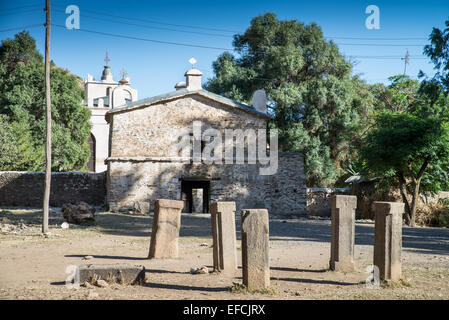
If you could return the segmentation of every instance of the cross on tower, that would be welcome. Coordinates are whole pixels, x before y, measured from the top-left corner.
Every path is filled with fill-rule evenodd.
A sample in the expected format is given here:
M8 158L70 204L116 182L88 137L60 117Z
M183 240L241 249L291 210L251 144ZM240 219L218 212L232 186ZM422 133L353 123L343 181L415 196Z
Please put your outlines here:
M108 51L106 51L106 57L104 61L106 62L106 65L107 67L110 60L108 56Z

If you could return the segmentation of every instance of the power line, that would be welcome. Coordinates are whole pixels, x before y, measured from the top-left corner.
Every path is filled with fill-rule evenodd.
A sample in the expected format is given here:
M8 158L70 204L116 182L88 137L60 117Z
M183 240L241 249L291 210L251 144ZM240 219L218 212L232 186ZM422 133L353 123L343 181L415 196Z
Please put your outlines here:
M2 8L2 12L7 11L17 10L27 8L36 7L41 8L42 6L41 4L37 4L35 5L30 5L18 7L12 8Z
M183 43L164 41L142 38L131 36L122 35L103 32L92 30L85 29L83 28L84 29L80 29L76 30L82 32L98 34L108 36L120 38L150 42L158 43L163 44L167 44L181 46L192 47L208 49L222 50L229 51L234 51L234 49L215 47L199 45L196 45ZM56 24L52 24L53 26L61 28L66 29L66 26Z
M163 30L177 32L195 34L201 35L223 37L230 38L234 36L229 35L210 33L183 30L158 27L145 25L127 22L107 19L102 18L93 16L89 16L84 14L81 14L82 17L92 19L121 24L135 26L152 29ZM338 45L345 45L358 46L356 45L365 46L414 46L421 47L425 45L417 44L402 45L400 44L369 44L361 43L363 44L351 43L335 43ZM376 40L373 38L345 38L348 39L355 39L372 40ZM66 12L62 10L56 9L55 11L64 13ZM387 40L400 39L398 38L392 38ZM378 39L382 39L386 40L388 38L376 38ZM405 39L412 39L412 38L402 38ZM232 49L225 49L228 50L234 50ZM326 37L329 39L330 37ZM420 38L413 38L416 39Z
M136 26L146 28L162 30L176 32L197 34L201 35L231 38L233 37L233 35L210 33L199 32L183 30L150 26L128 22L121 21L115 20L105 19L101 17L89 16L83 13L82 12L81 16L86 18L104 21L113 23ZM426 40L426 38L411 37L401 38L369 38L347 37L336 37L331 36L323 38L327 39L336 39L376 41L387 41L410 40ZM373 44L379 46L403 46L398 44ZM106 14L106 15L123 19L131 20L131 18L120 16L110 15ZM193 27L191 26L180 25L174 24L164 23L160 22L160 24L173 25L178 26L189 27ZM338 45L374 45L372 44L358 44L347 43L343 44ZM133 18L132 20L142 21L147 22L154 23L153 21ZM212 30L223 30L221 29L217 29L201 27L201 29ZM65 13L65 11L58 9L54 11ZM410 46L424 46L417 44L413 44ZM240 33L236 31L228 31L228 32ZM95 12L88 10L82 10L89 12ZM100 14L98 11L93 14Z
M180 46L199 48L208 49L220 50L229 51L236 51L236 49L228 48L207 46L176 42L158 40L138 37L133 36L123 35L87 29L83 28L83 29L76 30L87 33L97 34L112 37L121 38L134 40L141 41L150 42L162 44L166 44ZM385 59L392 59L401 58L401 56L350 56L348 57L356 58ZM52 25L59 28L66 29L66 26L55 24ZM422 59L417 57L412 57L412 59Z
M221 37L230 38L234 36L229 35L191 31L175 29L159 27L145 25L127 22L114 20L106 19L99 17L92 16L86 15L83 12L80 16L85 18L104 21L108 22L121 24L135 26L152 29L169 31L176 32L195 34L201 35ZM355 39L366 40L401 40L420 39L424 38L363 38L341 37L326 37L326 39L350 39L357 40ZM373 44L379 46L403 46L396 44ZM374 45L372 44L340 44L343 45ZM65 11L58 9L54 10L61 13L65 13ZM414 46L423 46L421 45L411 45Z
M209 33L195 31L191 31L175 29L161 27L151 26L133 23L121 21L106 19L98 17L85 15L84 13L81 13L81 17L86 18L114 23L135 26L152 29L163 30L177 32L196 34L210 36L224 37L228 38L233 36L221 34ZM65 11L57 9L53 10L61 13L65 13Z
M387 60L389 59L396 60L402 59L404 58L400 56L392 57L385 57L367 56L348 56L348 58L361 59L378 59L383 60L383 59ZM409 57L409 59L418 60L424 60L428 58L423 57Z
M108 13L90 10L83 9L83 11L90 13L99 15L104 16L108 16L116 18L124 19L128 20L144 22L155 24L167 25L181 27L197 29L226 32L234 33L238 33L238 31L230 30L215 28L202 27L189 25L178 24L168 23L163 22L154 20L141 19L133 17L133 18L123 16L108 14ZM64 7L65 9L65 6L57 5L58 4L53 4L53 6L60 7Z
M87 12L91 13L95 15L107 16L122 19L135 21L139 21L148 23L166 25L197 29L218 31L232 33L239 33L240 35L241 31L232 30L207 27L203 27L171 23L152 20L142 19L109 14L105 12L96 11L83 9L83 12ZM377 38L355 37L347 37L329 36L323 38L330 39L357 40L376 41L390 41L413 40L427 40L427 38L421 37L409 37ZM139 26L144 27L151 27L147 26L120 21L114 20L106 20L103 18L88 16L83 14L81 15L89 18L112 22ZM233 37L233 35L221 34L201 33L197 33L206 35L224 37ZM179 32L195 33L191 31L173 29L162 29L165 30ZM55 4L52 6L62 7L66 8L60 5ZM345 45L354 45L352 44L342 44ZM420 45L411 45L414 46L422 46ZM364 45L371 45L369 44L361 44ZM56 9L60 12L61 10Z
M377 41L378 40L382 41L397 40L427 40L427 38L420 38L416 37L402 38L367 38L349 37L336 37L328 36L330 37L325 37L323 38L334 39L355 40L373 40Z
M352 43L335 43L338 45L359 46L386 46L403 47L414 46L419 47L423 47L426 45L416 44L374 44L360 43L356 44Z
M38 27L40 27L44 25L41 23L39 24L29 25L21 27L16 27L8 29L0 30L0 32L4 32L16 30L28 29Z
M0 16L7 16L11 15L24 13L31 12L42 11L41 9L37 8L35 9L25 10L21 11L6 13L1 13Z
M397 55L384 55L380 56L372 55L373 56L367 55L362 56L352 55L347 56L350 57L365 57L382 58L403 58L403 56ZM414 58L422 57L424 55L409 55L409 57Z

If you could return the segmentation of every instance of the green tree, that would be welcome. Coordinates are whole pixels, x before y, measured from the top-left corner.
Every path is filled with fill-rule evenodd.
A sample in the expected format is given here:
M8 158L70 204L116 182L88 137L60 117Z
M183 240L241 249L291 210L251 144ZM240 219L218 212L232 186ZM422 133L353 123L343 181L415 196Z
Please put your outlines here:
M436 71L435 75L431 78L421 71L418 76L423 79L420 86L419 93L423 101L426 101L421 106L421 113L424 115L446 114L449 110L449 19L445 23L446 29L442 30L434 27L429 37L431 43L425 46L424 52L430 59L433 64Z
M444 92L449 93L449 19L445 23L446 28L442 30L434 27L429 37L431 43L424 48L424 52L431 60L434 65L436 72L435 76L431 79L426 79L428 81L439 84ZM425 76L424 75L421 71L421 76Z
M298 151L306 154L305 165L308 186L328 186L333 184L342 172L341 167L356 156L354 145L358 143L358 132L364 128L369 107L367 101L371 101L371 93L367 85L357 78L351 79L351 65L340 53L334 42L324 40L321 29L315 24L305 25L295 20L279 21L272 12L252 19L250 26L243 35L235 35L233 43L237 56L225 51L213 64L214 78L208 80L206 88L211 91L241 102L251 103L252 93L258 89L264 89L269 99L270 112L275 118L269 127L278 129L280 151Z
M0 52L2 71L2 75L7 74L13 72L17 64L21 62L26 64L33 62L37 63L44 61L42 56L36 49L35 40L26 31L16 34L14 39L8 39L2 40L2 44L0 48Z
M22 139L27 153L33 161L25 161L26 165L20 165L18 161L15 166L8 165L9 170L44 170L45 122L45 100L44 67L41 55L37 52L34 39L26 32L21 32L12 39L3 40L0 49L0 114L6 115L10 125L23 129L19 131L13 131L17 139ZM61 171L84 170L90 155L90 149L87 141L90 134L91 126L89 122L90 112L82 103L84 96L84 91L80 84L80 79L69 72L52 64L51 72L52 124L52 171ZM26 142L29 134L31 142ZM4 156L0 153L0 158Z
M361 166L366 175L373 175L381 178L378 187L399 188L406 210L405 218L408 224L415 225L416 206L419 193L446 190L449 186L449 150L448 125L449 97L445 91L447 75L447 47L449 30L441 31L434 29L431 35L431 44L425 47L424 52L430 57L438 71L433 79L426 78L420 83L404 75L398 75L389 78L391 82L389 86L376 85L371 88L375 99L375 112L376 116L372 131L367 136L361 149ZM420 77L426 76L421 72Z
M370 173L379 177L391 185L398 186L406 209L405 216L407 224L415 226L416 205L422 184L426 191L438 191L447 186L447 175L449 167L449 124L436 116L422 117L406 113L384 111L377 116L376 128L367 135L360 153L366 167Z
M39 161L38 154L33 152L33 142L29 128L22 123L14 122L10 122L7 116L3 115L0 115L0 170L32 170L38 168Z
M395 112L411 112L415 111L419 102L419 91L420 85L418 81L410 79L407 75L397 75L389 77L390 85L386 86L381 85L373 86L373 90L376 101L375 109L378 111L389 110Z

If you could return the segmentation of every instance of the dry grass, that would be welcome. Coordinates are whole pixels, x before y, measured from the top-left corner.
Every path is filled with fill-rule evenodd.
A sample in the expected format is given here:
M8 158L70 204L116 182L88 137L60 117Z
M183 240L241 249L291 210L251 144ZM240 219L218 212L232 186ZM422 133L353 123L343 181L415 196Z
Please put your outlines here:
M251 289L240 283L234 282L230 290L232 293L243 294L255 294L272 295L276 295L277 291L275 287L263 288L255 289Z
M449 227L449 206L440 202L438 203L422 204L417 208L416 217L416 223L421 226L438 227Z
M408 279L401 278L400 280L396 281L384 281L381 283L381 287L385 289L389 288L393 289L402 288L412 288L413 286L412 282Z

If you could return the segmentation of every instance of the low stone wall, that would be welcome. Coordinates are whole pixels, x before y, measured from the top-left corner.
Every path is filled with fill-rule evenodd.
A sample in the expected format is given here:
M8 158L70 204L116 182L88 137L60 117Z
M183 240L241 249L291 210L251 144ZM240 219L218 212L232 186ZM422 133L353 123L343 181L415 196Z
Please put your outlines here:
M59 207L66 203L79 201L83 201L92 205L102 205L105 203L106 189L106 172L100 173L59 172L52 173L51 184L50 206ZM0 171L0 206L37 207L42 207L45 175L45 172L22 172L8 171L4 172Z
M398 190L391 190L388 192L383 192L376 190L374 182L365 182L354 185L350 188L307 188L307 216L331 217L331 213L330 200L332 195L338 194L355 195L357 198L356 219L374 219L374 211L372 205L374 201L402 202L402 199ZM449 199L449 191L443 191L433 195L420 195L418 203L418 207L428 204L436 203L440 200Z
M352 193L350 188L307 188L307 215L310 216L331 217L331 196L337 194L344 194L348 195Z
M447 191L442 191L434 195L422 195L420 196L420 200L423 204L438 203L438 201L448 199L449 197L449 192Z

